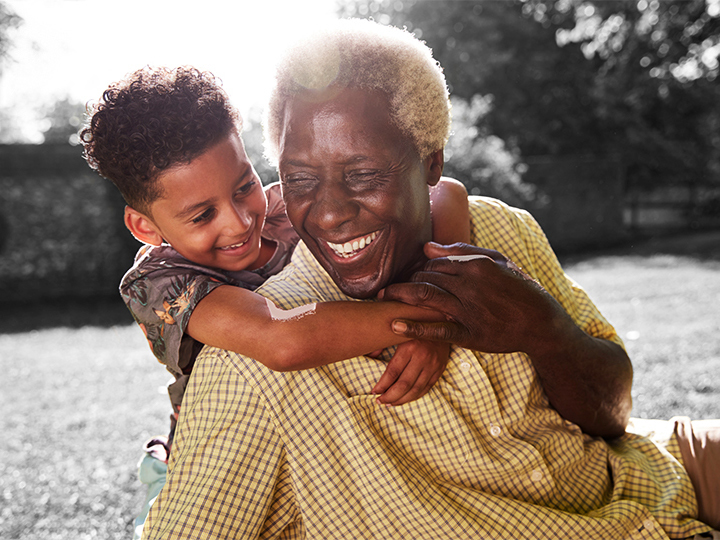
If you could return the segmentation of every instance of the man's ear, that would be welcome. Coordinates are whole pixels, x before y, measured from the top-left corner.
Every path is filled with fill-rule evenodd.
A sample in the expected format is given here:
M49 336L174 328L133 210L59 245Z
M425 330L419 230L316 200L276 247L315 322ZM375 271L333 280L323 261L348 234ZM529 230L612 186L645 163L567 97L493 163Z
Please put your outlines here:
M162 236L156 226L147 216L126 205L124 215L124 221L127 228L137 240L143 243L158 246L162 243Z
M427 157L424 163L427 173L427 181L428 185L433 186L437 184L442 176L444 165L444 150L440 149Z

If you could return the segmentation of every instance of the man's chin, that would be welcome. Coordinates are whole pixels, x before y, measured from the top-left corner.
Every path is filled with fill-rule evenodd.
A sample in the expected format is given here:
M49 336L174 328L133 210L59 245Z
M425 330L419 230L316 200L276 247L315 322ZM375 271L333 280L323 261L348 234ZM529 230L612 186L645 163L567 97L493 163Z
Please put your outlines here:
M374 298L383 287L378 285L373 285L372 287L368 287L360 285L352 284L349 286L346 284L338 285L343 293L347 296L358 299L363 299Z
M341 291L346 295L353 298L362 299L374 298L377 294L386 284L379 274L358 278L354 278L338 273L333 267L329 272L330 276Z

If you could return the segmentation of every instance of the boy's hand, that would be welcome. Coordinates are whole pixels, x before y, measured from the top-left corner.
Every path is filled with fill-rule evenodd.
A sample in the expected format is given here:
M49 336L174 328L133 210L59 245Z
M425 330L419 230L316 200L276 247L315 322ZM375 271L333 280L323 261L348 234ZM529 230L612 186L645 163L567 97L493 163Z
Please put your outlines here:
M373 389L372 393L381 395L376 399L378 403L388 405L400 405L417 399L422 396L435 384L446 368L450 352L450 345L446 343L413 340L399 345L394 355L389 362L383 375Z

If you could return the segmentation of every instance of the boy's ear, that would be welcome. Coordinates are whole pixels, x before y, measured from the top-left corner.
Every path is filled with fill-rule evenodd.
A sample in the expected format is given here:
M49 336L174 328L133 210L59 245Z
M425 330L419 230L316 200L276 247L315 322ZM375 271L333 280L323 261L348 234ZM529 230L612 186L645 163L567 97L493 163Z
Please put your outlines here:
M444 150L440 149L429 156L425 159L425 166L428 174L427 179L428 185L433 186L437 184L442 176L444 165Z
M124 221L127 228L136 239L143 243L158 246L163 242L162 236L156 226L147 216L126 205L124 215Z

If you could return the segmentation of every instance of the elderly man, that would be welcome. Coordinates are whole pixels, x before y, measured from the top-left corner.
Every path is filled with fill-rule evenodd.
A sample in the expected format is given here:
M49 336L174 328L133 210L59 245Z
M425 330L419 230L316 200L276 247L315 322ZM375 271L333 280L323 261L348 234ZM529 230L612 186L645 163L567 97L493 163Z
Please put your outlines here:
M275 373L252 359L208 347L199 356L187 390L172 455L168 482L151 511L145 538L685 538L711 530L696 518L696 496L675 433L664 446L625 432L630 409L631 365L615 332L579 287L565 276L537 224L528 214L491 199L471 199L472 246L429 245L431 216L427 187L440 179L450 113L444 79L429 50L406 32L366 22L343 22L290 51L280 66L267 120L268 154L277 158L289 218L302 239L289 267L257 291L287 309L315 302L381 296L426 304L448 315L448 322L432 326L399 320L395 329L455 342L445 374L423 399L398 407L381 407L368 391L383 372L384 361L363 356L317 369L290 373Z

